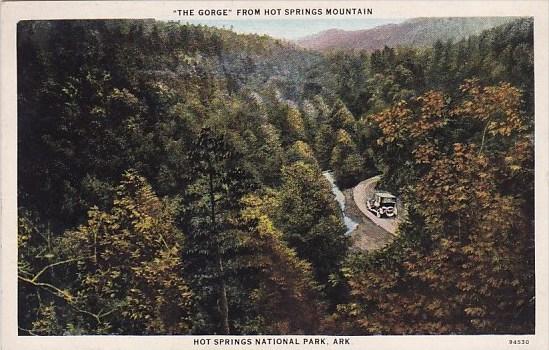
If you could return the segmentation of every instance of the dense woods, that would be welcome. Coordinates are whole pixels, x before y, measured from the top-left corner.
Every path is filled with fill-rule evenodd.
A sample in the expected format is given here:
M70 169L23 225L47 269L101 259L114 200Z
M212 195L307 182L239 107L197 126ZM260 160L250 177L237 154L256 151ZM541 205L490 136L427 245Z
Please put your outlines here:
M245 35L211 27L140 20L79 21L23 21L18 24L18 314L20 335L141 334L515 334L534 332L534 136L533 20L519 19L459 41L437 41L431 48L386 48L376 51L332 51L319 54L267 36ZM349 188L371 176L382 174L381 186L398 195L407 206L407 219L400 224L398 238L380 250L368 253L351 248L340 209L322 172L331 169L340 187Z

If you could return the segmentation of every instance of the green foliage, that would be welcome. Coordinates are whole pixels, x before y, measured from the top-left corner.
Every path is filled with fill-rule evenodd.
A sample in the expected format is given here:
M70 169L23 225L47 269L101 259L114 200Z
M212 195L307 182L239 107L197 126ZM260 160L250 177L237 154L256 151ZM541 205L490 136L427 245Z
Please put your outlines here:
M314 167L318 169L318 164L313 151L311 147L306 143L302 141L296 141L288 150L286 157L286 161L289 163L293 163L299 161L309 164Z
M328 168L331 155L335 142L333 138L333 131L331 127L326 124L322 124L318 129L314 142L315 149L319 162L323 168Z
M363 179L366 172L365 165L363 159L358 153L357 148L350 135L344 130L341 129L337 131L336 138L336 144L332 151L332 155L330 161L330 168L335 170L334 171L335 176L339 184L344 187L350 187Z
M476 78L485 84L496 84L502 81L508 82L524 92L525 106L528 114L533 114L533 20L529 18L522 18L455 42L449 41L437 41L430 47L419 49L401 47L396 49L389 47L375 51L368 57L362 52L337 52L328 54L324 69L315 66L315 71L325 72L322 76L325 86L329 86L356 116L378 112L401 100L407 100L430 90L439 90L445 93L456 93L458 85L466 79Z
M159 200L145 180L134 172L126 172L116 193L112 209L108 212L104 212L95 207L89 211L87 222L76 230L66 232L57 243L60 251L55 260L37 273L25 272L20 280L25 283L39 288L55 297L49 304L38 306L38 320L32 323L31 333L40 334L58 334L65 326L79 333L108 334L187 334L191 329L193 313L193 303L192 294L186 282L179 273L182 268L181 253L183 237L174 224L174 205ZM56 278L51 275L64 272L71 275ZM42 292L37 291L35 296L40 302ZM65 287L52 285L61 282L66 283ZM46 270L53 270L47 276L42 276Z
M271 196L260 198L254 195L243 198L245 208L242 212L242 220L249 223L253 223L254 227L245 244L249 250L254 252L247 263L257 271L257 285L250 294L252 304L250 306L257 314L261 324L261 332L271 334L309 334L318 329L324 310L310 264L299 258L294 250L289 248L283 237L282 233L276 228L267 214L275 199Z
M520 92L508 84L484 87L473 81L466 81L461 90L465 93L461 100L451 102L438 92L429 92L408 103L404 101L385 111L370 117L381 131L377 141L382 158L387 164L387 181L401 188L412 213L407 224L401 227L401 234L411 242L396 251L382 252L367 259L366 265L350 263L348 275L352 298L350 302L340 306L331 322L340 332L380 334L448 334L521 333L533 331L534 292L533 257L533 212L527 196L533 188L515 192L506 188L510 171L520 171L532 164L533 147L525 115L520 112ZM401 157L388 158L397 148ZM525 174L533 185L532 173Z
M355 119L353 115L349 111L341 100L338 100L333 107L332 115L330 117L329 123L333 130L337 130L342 129L349 133L353 134L356 132L355 127Z
M200 304L208 315L216 315L208 322L211 328L198 331L230 333L229 315L228 274L239 272L227 271L232 268L237 269L238 265L232 264L232 258L237 252L241 243L235 231L240 225L233 220L241 208L240 199L253 188L253 183L246 181L247 175L238 166L239 156L222 136L218 136L213 130L205 128L199 134L189 155L190 162L193 166L191 175L195 182L189 187L188 198L189 207L184 224L188 231L187 262L185 268L192 277L193 288L199 296Z
M321 174L320 169L304 162L299 161L282 168L282 184L277 194L274 206L273 216L276 226L284 233L284 237L290 247L295 249L299 257L311 263L318 281L322 284L326 284L329 275L337 271L340 263L346 252L347 241L344 235L345 229L339 216L338 209L333 199L329 183Z
M436 42L432 48L386 48L373 52L334 52L320 55L265 36L241 35L225 29L137 20L77 21L23 21L18 24L18 187L19 222L18 245L18 313L20 334L290 334L313 333L382 334L527 333L533 331L534 292L533 215L533 20L521 19L457 42ZM341 214L321 170L332 170L339 186L346 188L372 175L382 172L382 186L400 195L407 206L406 220L399 226L400 237L384 249L369 255L349 249Z

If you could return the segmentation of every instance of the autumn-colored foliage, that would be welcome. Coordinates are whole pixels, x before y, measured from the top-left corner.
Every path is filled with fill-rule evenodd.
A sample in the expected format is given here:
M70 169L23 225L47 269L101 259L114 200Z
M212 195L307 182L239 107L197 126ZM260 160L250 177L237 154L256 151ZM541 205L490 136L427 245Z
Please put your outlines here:
M374 52L342 52L316 53L267 36L238 34L228 29L149 20L25 21L18 22L18 319L19 335L174 334L451 334L533 333L534 327L534 185L533 20L523 18L456 42L437 42L430 48L387 48ZM373 175L382 175L378 186L399 196L399 237L380 250L366 254L354 246L356 231L347 237L342 212L324 172L330 171L342 192Z
M182 268L181 247L184 243L182 235L174 225L173 207L158 198L143 178L133 172L127 172L118 188L112 210L105 212L93 207L89 212L87 222L76 230L67 232L59 243L63 249L62 253L63 260L50 265L70 264L71 268L67 270L71 275L66 277L73 282L70 287L63 289L51 284L41 284L38 274L31 278L23 278L24 282L41 287L44 291L57 294L66 303L62 306L76 311L77 332L85 333L91 331L106 334L187 334L192 326L193 300L191 291L180 273ZM47 305L41 312L48 312L54 316L63 313L62 309ZM33 333L49 333L41 325L36 324Z
M400 179L410 212L408 220L400 229L402 237L399 243L358 263L349 263L348 275L352 302L340 306L331 322L334 327L345 333L396 334L439 334L520 333L533 331L534 286L533 281L533 234L531 204L525 204L529 199L523 190L530 191L529 186L521 190L506 188L510 173L530 167L533 146L528 140L527 124L519 110L520 92L506 83L485 88L470 80L463 85L464 99L453 103L445 102L442 94L429 92L411 102L420 106L410 110L404 102L370 118L380 129L379 145L389 147L393 144L406 145L404 158L413 161L412 173ZM453 142L451 137L443 138L445 125L456 126L465 119L472 126L475 120L483 121L482 129L469 131L468 144ZM486 129L492 138L489 147L486 139Z
M254 223L255 227L247 239L245 245L254 252L247 263L254 269L258 269L259 284L251 293L253 307L257 312L266 332L272 334L309 334L317 330L324 310L320 301L319 287L315 281L310 264L299 258L294 250L290 249L283 239L282 233L278 230L266 213L275 199L267 197L247 196L243 201L246 209L242 213L242 218L245 222Z

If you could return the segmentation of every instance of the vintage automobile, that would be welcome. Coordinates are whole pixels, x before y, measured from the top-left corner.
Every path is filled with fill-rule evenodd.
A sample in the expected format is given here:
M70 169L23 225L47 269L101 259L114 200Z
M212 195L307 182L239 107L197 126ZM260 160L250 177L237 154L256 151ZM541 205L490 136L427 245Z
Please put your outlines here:
M387 217L392 217L397 215L396 201L396 197L388 192L376 191L372 198L366 201L367 207L370 211L374 213L378 217L386 216Z

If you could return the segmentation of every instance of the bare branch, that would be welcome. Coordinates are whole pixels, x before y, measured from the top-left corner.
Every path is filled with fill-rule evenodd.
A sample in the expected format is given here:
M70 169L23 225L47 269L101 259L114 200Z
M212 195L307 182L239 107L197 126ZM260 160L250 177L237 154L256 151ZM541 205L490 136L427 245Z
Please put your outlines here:
M18 325L18 329L24 331L33 336L39 336L39 334L34 333L32 330L26 329L19 326Z
M76 261L83 260L91 258L90 256L86 257L82 257L65 260L50 264L46 266L35 275L34 276L32 279L33 282L35 282L41 274L43 274L47 269L55 266L72 262Z
M44 289L49 291L65 300L70 303L70 301L73 297L68 292L61 290L61 289L50 284L49 283L37 282L35 280L26 278L18 275L18 279L38 287L42 287Z
M36 282L30 279L18 276L19 279L30 284L41 288L64 300L67 304L75 310L79 312L90 316L94 318L98 324L101 323L101 318L102 318L111 314L119 308L118 306L111 310L107 312L100 314L96 314L92 312L82 309L73 304L73 298L71 294L56 287L48 283Z

